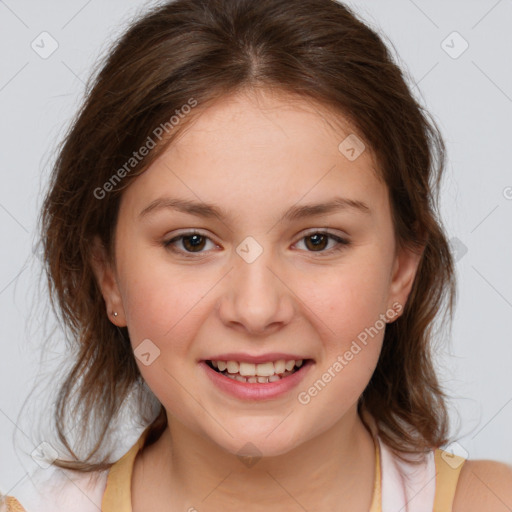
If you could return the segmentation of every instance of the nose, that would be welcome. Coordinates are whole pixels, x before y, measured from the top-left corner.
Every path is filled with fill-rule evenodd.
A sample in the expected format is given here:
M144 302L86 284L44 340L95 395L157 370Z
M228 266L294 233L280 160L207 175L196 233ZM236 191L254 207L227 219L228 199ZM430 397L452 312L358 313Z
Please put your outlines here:
M235 254L233 268L225 277L218 310L221 320L226 326L245 332L254 336L270 334L288 324L293 317L295 310L292 290L286 285L287 277L283 269L272 260L270 251L265 250L255 261L249 262Z

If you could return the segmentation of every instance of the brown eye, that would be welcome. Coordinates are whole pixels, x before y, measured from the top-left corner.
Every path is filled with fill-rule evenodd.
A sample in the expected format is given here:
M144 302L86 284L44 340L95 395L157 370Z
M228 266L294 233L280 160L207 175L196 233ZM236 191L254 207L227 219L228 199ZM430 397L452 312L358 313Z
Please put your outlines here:
M182 243L186 250L191 252L200 251L203 249L206 242L206 238L201 235L194 234L196 235L184 236L182 238Z
M319 250L323 250L327 246L329 237L324 234L317 233L309 236L305 237L306 242L306 246L310 249L314 251ZM308 241L311 241L311 244L308 244Z
M214 243L209 238L199 233L190 232L173 238L171 240L163 242L163 246L174 252L179 253L185 256L188 256L196 254L201 254L208 251L203 250L208 242Z
M321 255L327 255L344 248L350 245L350 241L346 239L331 234L326 232L312 232L300 240L301 243L303 240L307 250L307 252L312 252L321 253ZM333 246L327 248L330 240L334 242Z

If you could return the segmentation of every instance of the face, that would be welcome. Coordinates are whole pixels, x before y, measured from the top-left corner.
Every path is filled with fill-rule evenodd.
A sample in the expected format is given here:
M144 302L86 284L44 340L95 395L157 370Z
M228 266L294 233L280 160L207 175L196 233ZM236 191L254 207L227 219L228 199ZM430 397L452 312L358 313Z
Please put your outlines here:
M142 376L167 411L169 422L176 421L234 454L250 441L264 455L280 455L336 426L355 411L355 407L376 366L387 321L394 321L407 299L419 257L396 247L386 184L378 179L370 149L355 145L353 137L338 147L352 132L347 122L333 123L328 114L304 100L261 93L257 96L240 94L222 100L202 112L160 158L129 186L122 197L116 234L115 267L96 263L96 272L109 312L117 310L116 325L127 326ZM283 360L299 362L284 376ZM226 365L236 380L218 372ZM279 373L267 382L264 373ZM303 208L328 204L333 208Z

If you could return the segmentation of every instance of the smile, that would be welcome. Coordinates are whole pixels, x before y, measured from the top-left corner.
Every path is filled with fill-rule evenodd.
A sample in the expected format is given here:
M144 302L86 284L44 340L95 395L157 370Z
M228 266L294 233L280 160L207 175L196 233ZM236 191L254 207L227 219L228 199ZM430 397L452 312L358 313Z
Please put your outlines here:
M245 362L232 361L214 361L210 360L206 362L212 369L227 377L241 382L252 383L268 383L275 382L296 372L303 364L303 360L287 360L281 359L273 362L271 361L257 364Z
M200 366L214 387L223 393L244 400L264 400L275 399L285 395L297 387L303 380L315 363L313 359L290 359L286 360L280 359L258 363L240 362L233 360L215 359L217 360L200 360Z

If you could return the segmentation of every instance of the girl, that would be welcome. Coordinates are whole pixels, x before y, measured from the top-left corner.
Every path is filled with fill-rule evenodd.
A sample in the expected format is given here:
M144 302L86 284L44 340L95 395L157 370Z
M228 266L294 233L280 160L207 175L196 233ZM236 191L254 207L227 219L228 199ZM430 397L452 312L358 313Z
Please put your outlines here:
M46 450L54 469L50 477L36 477L4 501L4 509L30 511L232 511L236 510L379 511L504 511L512 508L512 468L496 462L465 460L439 448L448 442L448 421L444 394L437 379L431 356L432 324L444 310L451 314L454 300L453 264L445 234L436 215L436 201L443 164L443 144L437 129L412 96L380 38L340 3L329 0L177 0L158 7L134 24L119 41L95 81L59 155L42 213L42 230L51 297L78 346L76 360L56 399L55 423L61 445ZM158 407L135 444L117 461L106 452L113 424L133 391L142 413L148 388Z

